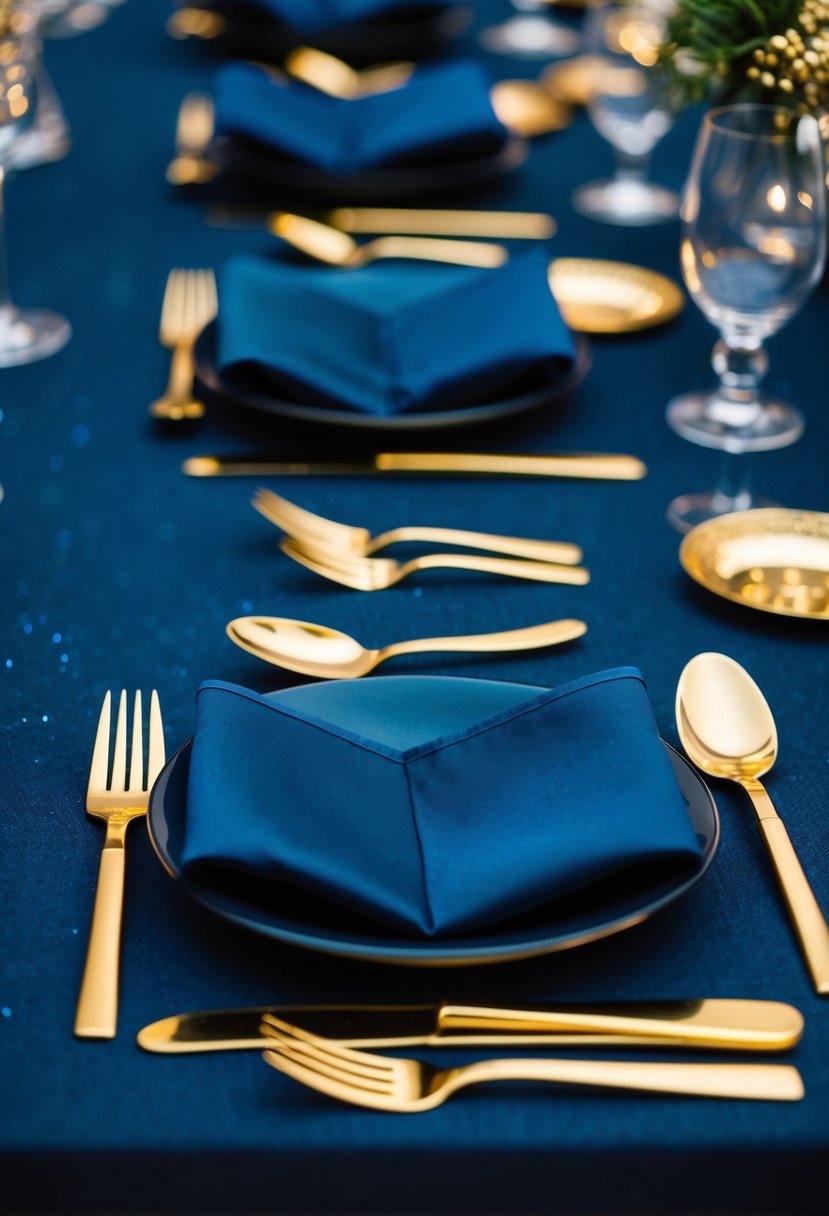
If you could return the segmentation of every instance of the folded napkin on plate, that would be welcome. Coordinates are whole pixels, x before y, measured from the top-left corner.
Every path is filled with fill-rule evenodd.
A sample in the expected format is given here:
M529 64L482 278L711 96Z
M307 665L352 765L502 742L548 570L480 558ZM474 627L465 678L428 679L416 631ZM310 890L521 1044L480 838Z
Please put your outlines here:
M220 69L215 76L215 131L217 136L251 141L283 159L313 166L342 178L381 168L439 164L459 158L474 159L498 153L507 142L508 132L495 115L489 95L488 76L482 66L469 60L418 69L404 87L355 99L334 98L298 82L281 82L263 69L251 65L231 64Z
M290 692L265 696L225 683L209 682L200 687L189 778L183 869L189 879L218 888L232 874L258 877L356 911L394 929L429 937L474 931L615 877L624 883L657 865L666 878L694 869L700 850L654 720L642 678L632 667L594 674L553 690L513 687L512 702L495 712L470 710L470 681L423 680L423 705L408 703L387 726L362 696L357 713L348 714L349 692L356 681L335 682L326 696L326 718L319 697L293 698ZM371 681L370 695L392 720L396 703L379 677ZM435 721L436 737L423 736L423 720Z
M324 30L347 23L370 23L386 21L402 15L407 20L425 19L446 9L468 3L468 0L200 0L200 6L230 13L235 11L269 17L299 32ZM193 0L178 0L178 6L183 7L191 5Z
M495 270L410 261L390 261L351 271L244 257L229 261L220 275L216 368L229 386L265 388L269 393L312 405L380 416L460 408L509 396L512 386L530 377L535 388L551 384L574 364L573 343L548 286L546 258L536 250L515 256Z

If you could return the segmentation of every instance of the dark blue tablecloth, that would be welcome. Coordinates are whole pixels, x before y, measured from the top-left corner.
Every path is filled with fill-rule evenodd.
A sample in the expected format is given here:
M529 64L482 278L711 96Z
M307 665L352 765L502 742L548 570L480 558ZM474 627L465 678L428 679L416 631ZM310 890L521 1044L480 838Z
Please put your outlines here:
M48 61L72 125L74 149L64 162L16 176L7 189L10 263L19 302L57 307L73 321L74 340L53 360L0 374L0 554L0 794L2 843L0 1201L8 1212L824 1212L829 1161L829 1006L813 995L745 797L718 786L723 842L705 881L668 912L612 940L521 963L454 971L397 969L317 955L258 939L200 909L160 868L140 823L130 830L119 1035L113 1042L75 1041L71 1027L85 952L102 832L83 812L88 763L101 696L107 687L159 687L170 751L192 733L195 688L203 678L227 679L262 691L296 682L237 650L223 634L227 619L256 611L338 624L373 646L396 638L504 629L558 616L584 616L590 633L559 651L493 658L425 656L396 661L394 672L431 672L555 684L619 663L643 669L663 736L676 743L672 696L683 664L699 650L721 649L745 664L765 691L779 723L780 759L768 783L821 903L829 907L829 634L827 626L774 618L724 603L690 583L677 564L678 537L663 518L670 497L716 480L718 456L682 442L664 424L664 404L676 390L707 383L713 332L692 305L670 327L592 343L592 369L576 393L541 416L462 437L459 447L627 450L645 458L651 473L643 483L345 479L272 482L311 509L378 529L412 520L578 541L594 577L583 589L434 573L370 596L322 582L278 553L275 531L250 508L250 480L185 480L179 463L192 452L281 444L279 421L242 422L215 409L197 432L162 433L146 416L167 375L168 357L155 341L162 291L171 265L218 265L240 251L267 252L269 236L205 227L201 200L178 196L163 181L181 95L207 83L213 64L203 48L167 39L164 0L135 0L83 38L48 45ZM275 1074L254 1054L162 1058L141 1053L134 1038L141 1025L175 1011L285 1001L425 1001L442 998L511 1002L705 996L784 999L805 1012L807 1033L790 1058L802 1071L808 1096L801 1104L779 1105L591 1095L514 1087L470 1093L428 1116L399 1118L337 1106ZM550 251L621 258L677 275L677 227L623 231L579 219L568 202L575 185L610 168L610 152L581 115L570 129L536 145L522 170L476 196L471 205L552 210L561 225ZM829 510L826 340L829 302L825 287L770 345L770 384L803 407L809 428L797 446L756 459L756 484L787 505ZM687 116L657 150L655 176L677 188L683 179L696 118ZM533 71L516 62L491 60L502 76ZM507 10L482 4L479 25Z

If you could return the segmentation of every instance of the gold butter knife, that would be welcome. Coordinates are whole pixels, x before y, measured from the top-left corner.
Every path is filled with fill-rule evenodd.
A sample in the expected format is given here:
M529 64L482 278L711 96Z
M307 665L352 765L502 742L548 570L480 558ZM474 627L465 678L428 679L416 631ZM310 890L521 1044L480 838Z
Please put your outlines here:
M271 1006L187 1013L167 1017L146 1026L138 1033L137 1043L149 1052L173 1054L212 1051L262 1049L261 1018L270 1011L308 1030L352 1047L469 1046L552 1046L652 1046L768 1052L785 1050L798 1042L803 1032L803 1016L791 1005L769 1001L712 999L707 1000L584 1006L542 1007L523 1009L493 1008L447 1004L407 1006L328 1005Z
M612 480L639 480L647 474L646 464L632 455L591 453L543 455L440 453L376 453L355 461L291 458L264 454L199 455L188 458L181 467L186 475L200 477L224 476L329 475L359 475L383 473L458 473L475 475L538 476Z
M553 236L557 228L555 220L548 213L443 209L340 207L326 212L317 217L330 226L351 234L385 234L427 235L486 238L544 240ZM267 212L259 208L228 205L216 205L208 208L205 217L208 225L214 227L255 227L274 232L282 212L276 211Z

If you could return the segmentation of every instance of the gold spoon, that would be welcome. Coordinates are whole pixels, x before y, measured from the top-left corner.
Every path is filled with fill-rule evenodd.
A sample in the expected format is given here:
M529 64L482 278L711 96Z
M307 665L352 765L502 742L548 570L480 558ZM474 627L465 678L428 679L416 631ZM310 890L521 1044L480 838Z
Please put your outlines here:
M502 265L508 258L507 250L498 244L483 242L411 236L383 236L360 245L347 233L323 223L290 213L278 213L270 226L273 233L309 256L328 264L346 268L357 268L377 259L398 258L433 261L480 267L492 268Z
M411 640L395 643L376 649L367 649L349 635L323 625L286 618L249 616L232 620L227 626L227 634L235 644L264 661L300 673L321 678L355 678L366 674L387 659L397 655L436 651L461 652L465 651L492 652L542 648L575 639L586 632L588 626L582 621L573 619L553 621L517 630L488 634Z
M684 748L695 765L710 776L738 782L749 794L817 992L829 995L829 926L816 900L784 826L759 778L771 770L778 751L777 732L770 708L758 686L737 662L722 654L710 652L697 655L682 670L676 694L676 726Z
M329 96L349 100L395 89L407 84L416 67L415 63L397 62L357 71L338 58L310 47L298 47L287 56L283 66L290 76ZM520 79L499 81L490 88L490 100L496 116L503 125L518 135L532 137L559 130L569 125L571 118L569 107L535 82Z

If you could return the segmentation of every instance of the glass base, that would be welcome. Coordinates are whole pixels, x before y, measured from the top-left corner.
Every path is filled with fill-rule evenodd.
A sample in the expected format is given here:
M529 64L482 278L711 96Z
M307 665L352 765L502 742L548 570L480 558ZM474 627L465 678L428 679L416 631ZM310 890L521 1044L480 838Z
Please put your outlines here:
M575 54L580 49L581 39L577 32L566 26L553 22L542 16L517 16L498 26L490 27L480 33L480 43L488 50L495 53L533 59L545 59Z
M0 367L24 365L46 358L58 352L68 341L71 335L71 328L68 322L58 314L42 310L22 310L12 307L0 308Z
M667 406L666 417L669 426L683 438L698 445L738 454L782 448L795 442L802 434L805 424L799 412L789 405L762 395L757 397L757 407L751 415L746 419L747 407L722 398L717 391L687 393L672 400Z
M663 187L645 181L620 178L606 181L589 183L579 188L573 195L573 207L582 214L605 223L626 226L644 226L671 221L678 216L679 197Z
M683 533L706 521L732 512L778 506L776 502L746 491L733 498L719 490L714 490L695 494L680 495L670 503L665 516L674 528Z

